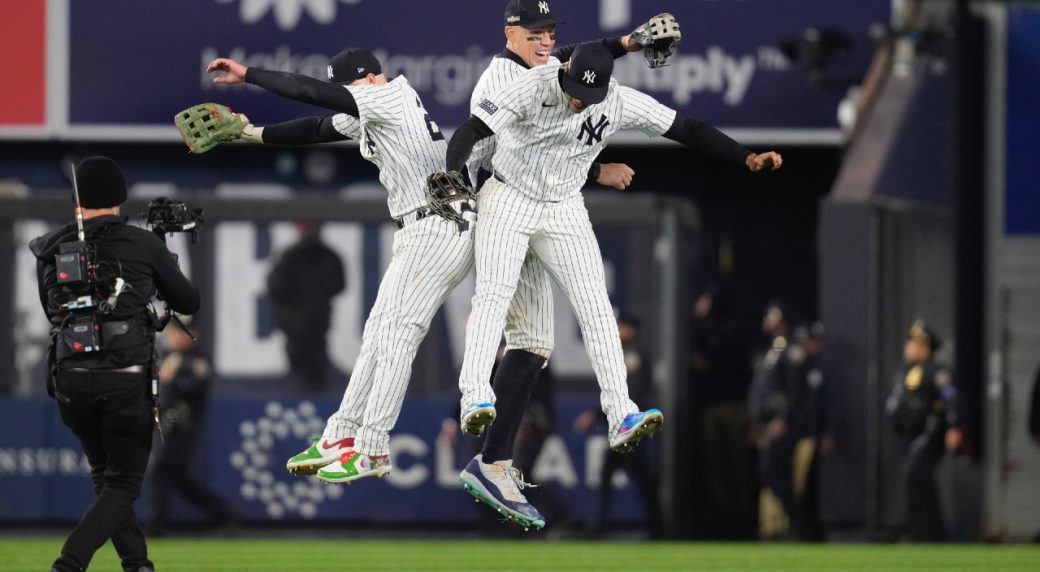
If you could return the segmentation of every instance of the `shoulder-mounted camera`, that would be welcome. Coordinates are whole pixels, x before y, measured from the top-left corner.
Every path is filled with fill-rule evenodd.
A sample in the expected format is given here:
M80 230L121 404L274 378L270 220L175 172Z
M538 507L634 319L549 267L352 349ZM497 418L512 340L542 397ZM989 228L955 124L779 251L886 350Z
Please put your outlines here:
M165 240L165 235L180 232L190 232L192 244L198 241L198 233L204 221L204 209L191 209L183 201L161 197L153 200L149 203L145 222L159 237Z

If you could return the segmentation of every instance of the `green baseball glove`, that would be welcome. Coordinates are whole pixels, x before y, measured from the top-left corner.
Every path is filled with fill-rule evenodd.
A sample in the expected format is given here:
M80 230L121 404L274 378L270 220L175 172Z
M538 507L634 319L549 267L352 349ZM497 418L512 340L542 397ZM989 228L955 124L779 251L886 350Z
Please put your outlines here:
M234 113L229 107L215 103L202 103L188 108L178 113L175 117L175 124L191 153L198 154L205 153L220 144L240 137L244 128L249 124L249 120L242 114Z

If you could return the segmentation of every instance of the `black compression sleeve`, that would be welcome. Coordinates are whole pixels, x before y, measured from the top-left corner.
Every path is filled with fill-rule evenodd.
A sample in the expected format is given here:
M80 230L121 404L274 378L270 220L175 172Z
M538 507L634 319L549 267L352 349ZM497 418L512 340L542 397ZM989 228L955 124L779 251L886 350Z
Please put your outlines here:
M332 116L315 116L291 120L286 122L265 126L263 133L263 143L268 144L303 145L346 140L350 139L336 130L333 125Z
M448 145L446 157L446 167L448 171L461 171L473 148L478 141L493 135L493 131L481 120L475 116L471 116L468 120L455 131Z
M357 104L351 93L341 85L323 81L304 75L285 72L272 71L252 67L247 69L245 81L251 83L280 96L302 102L349 114L354 117L360 117Z
M620 58L628 53L621 43L621 36L599 39L600 43L610 51L611 55L616 59ZM575 50L580 44L575 43L559 47L552 51L552 55L562 62L568 61Z
M586 184L591 184L596 183L598 179L601 172L601 164L598 162L594 162L590 168L587 177Z
M748 155L754 154L749 150L711 125L677 114L673 124L663 136L715 158L740 163L744 163Z

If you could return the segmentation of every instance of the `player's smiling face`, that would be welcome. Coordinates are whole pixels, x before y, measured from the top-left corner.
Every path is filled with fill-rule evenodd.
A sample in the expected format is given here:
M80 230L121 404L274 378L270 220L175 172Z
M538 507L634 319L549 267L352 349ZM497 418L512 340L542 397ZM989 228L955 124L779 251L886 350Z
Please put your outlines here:
M508 26L505 31L507 39L507 48L516 54L531 68L546 64L555 45L555 25L533 29L529 29L518 26Z

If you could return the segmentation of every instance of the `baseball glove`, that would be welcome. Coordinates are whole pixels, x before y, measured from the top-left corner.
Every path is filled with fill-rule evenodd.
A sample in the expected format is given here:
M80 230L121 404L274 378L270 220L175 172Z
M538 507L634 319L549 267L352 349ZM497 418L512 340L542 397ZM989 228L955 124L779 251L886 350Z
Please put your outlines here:
M250 121L242 114L234 113L229 107L215 103L203 103L188 108L178 113L175 117L175 124L191 153L198 154L205 153L220 144L240 137L243 129Z
M454 208L454 203L462 201L476 199L476 194L471 187L466 184L461 174L455 170L446 172L435 172L428 177L426 188L426 200L433 213L455 223L464 223L460 209Z
M665 65L668 58L680 42L682 37L678 22L670 13L662 13L655 16L634 30L630 35L630 39L643 46L644 57L647 64L650 68L656 68Z

